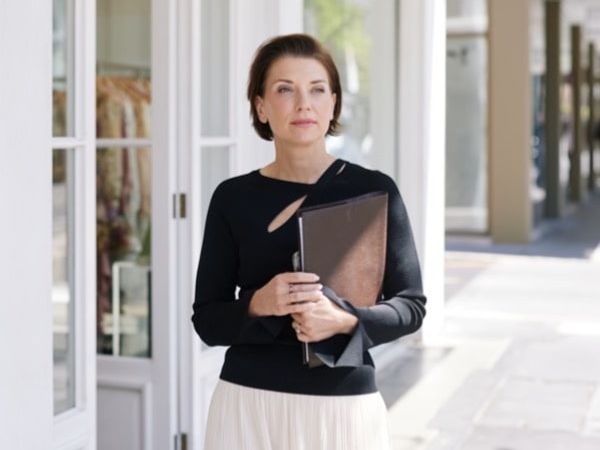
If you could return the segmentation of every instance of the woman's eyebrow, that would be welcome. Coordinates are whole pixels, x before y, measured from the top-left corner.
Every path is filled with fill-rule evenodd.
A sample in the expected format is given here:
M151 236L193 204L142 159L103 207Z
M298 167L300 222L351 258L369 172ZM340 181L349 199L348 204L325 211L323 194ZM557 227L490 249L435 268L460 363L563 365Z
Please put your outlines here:
M284 79L278 79L273 82L275 83L280 82L284 82L288 83L293 84L293 82L292 80ZM328 81L323 79L322 79L319 79L311 81L311 84L321 83L321 82L325 83Z

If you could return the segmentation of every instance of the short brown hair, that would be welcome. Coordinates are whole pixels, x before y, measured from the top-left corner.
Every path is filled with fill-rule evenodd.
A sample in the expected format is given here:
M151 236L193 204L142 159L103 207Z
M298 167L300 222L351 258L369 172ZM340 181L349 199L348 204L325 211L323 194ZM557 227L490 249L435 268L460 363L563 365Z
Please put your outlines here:
M263 43L257 50L250 68L247 90L247 97L250 103L250 114L252 118L253 126L260 137L266 140L273 140L273 135L270 124L260 122L255 103L256 96L263 97L267 75L270 68L277 59L286 56L313 58L322 64L328 74L331 91L337 95L333 114L333 118L330 122L326 135L336 135L339 131L340 125L338 121L341 111L342 93L338 71L330 54L316 39L307 34L290 34L272 38Z

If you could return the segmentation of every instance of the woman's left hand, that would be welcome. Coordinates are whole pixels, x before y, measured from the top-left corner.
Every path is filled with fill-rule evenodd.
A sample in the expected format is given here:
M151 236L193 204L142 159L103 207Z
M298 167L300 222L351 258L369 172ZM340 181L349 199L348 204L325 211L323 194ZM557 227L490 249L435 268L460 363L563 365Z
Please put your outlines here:
M328 299L325 295L321 295L321 299L312 303L310 308L306 311L301 313L292 313L293 322L292 326L296 332L297 339L302 342L317 342L328 338L336 334L352 334L358 321L357 317L345 311L333 302Z

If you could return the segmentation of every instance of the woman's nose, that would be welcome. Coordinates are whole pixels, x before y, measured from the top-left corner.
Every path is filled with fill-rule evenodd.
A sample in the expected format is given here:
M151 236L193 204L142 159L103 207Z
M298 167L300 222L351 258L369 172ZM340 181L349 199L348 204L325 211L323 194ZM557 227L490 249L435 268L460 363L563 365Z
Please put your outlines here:
M297 95L296 104L297 102L297 109L299 110L306 109L310 109L310 104L309 97L308 93L300 91L299 91Z

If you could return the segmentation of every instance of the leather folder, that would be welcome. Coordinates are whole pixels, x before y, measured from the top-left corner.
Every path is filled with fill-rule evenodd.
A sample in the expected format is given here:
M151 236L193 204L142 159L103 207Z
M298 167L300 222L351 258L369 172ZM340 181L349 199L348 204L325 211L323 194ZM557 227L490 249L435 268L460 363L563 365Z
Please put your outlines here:
M375 304L381 295L386 259L388 193L378 191L343 200L319 205L301 208L296 212L298 223L299 249L294 269L318 274L320 283L331 288L337 295L358 307L363 307ZM311 367L323 364L306 343L303 347L303 362Z

